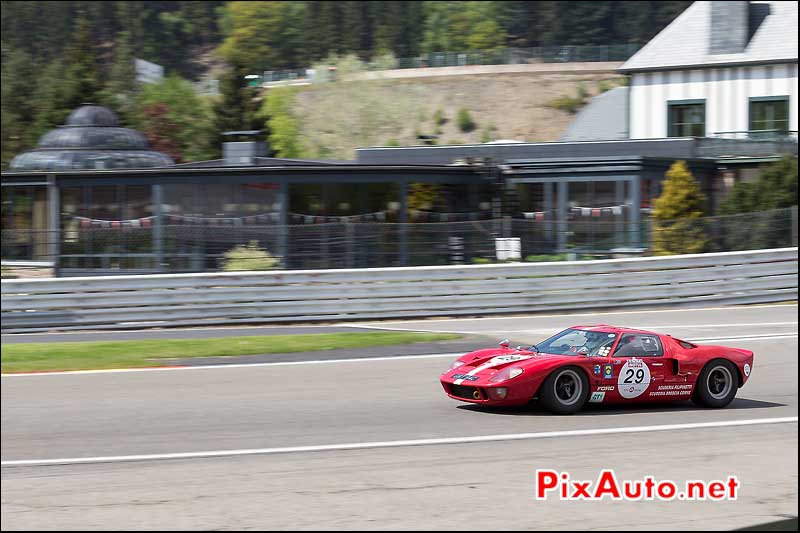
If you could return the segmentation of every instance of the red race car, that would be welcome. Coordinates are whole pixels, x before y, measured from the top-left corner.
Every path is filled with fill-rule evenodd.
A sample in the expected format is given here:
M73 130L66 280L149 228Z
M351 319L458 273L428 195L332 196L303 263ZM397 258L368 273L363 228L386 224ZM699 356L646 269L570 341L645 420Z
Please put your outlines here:
M451 398L472 403L499 406L521 405L537 399L550 411L559 414L570 414L580 410L587 402L603 404L682 400L689 399L702 406L720 408L729 404L750 376L753 363L753 351L719 346L700 346L665 335L646 331L605 325L571 327L536 345L511 349L507 341L500 342L500 348L474 351L459 358L439 378L445 391Z

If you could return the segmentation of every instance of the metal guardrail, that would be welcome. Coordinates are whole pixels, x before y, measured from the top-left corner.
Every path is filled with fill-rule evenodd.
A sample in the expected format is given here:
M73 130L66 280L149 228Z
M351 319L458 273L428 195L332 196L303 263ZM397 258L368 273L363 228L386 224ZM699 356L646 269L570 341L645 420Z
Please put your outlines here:
M659 305L690 302L713 303L748 303L792 300L798 297L798 247L768 250L574 262L425 267L124 276L2 281L2 330L9 333L54 330L141 328L198 325L449 316Z

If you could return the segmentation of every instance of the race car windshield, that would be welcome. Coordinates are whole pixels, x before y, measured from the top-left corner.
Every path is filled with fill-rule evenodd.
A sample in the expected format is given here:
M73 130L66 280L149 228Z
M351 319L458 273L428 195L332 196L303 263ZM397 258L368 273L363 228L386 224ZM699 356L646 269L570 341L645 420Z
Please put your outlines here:
M567 329L536 345L539 352L557 355L592 356L608 356L618 334L609 332L588 331L576 329Z

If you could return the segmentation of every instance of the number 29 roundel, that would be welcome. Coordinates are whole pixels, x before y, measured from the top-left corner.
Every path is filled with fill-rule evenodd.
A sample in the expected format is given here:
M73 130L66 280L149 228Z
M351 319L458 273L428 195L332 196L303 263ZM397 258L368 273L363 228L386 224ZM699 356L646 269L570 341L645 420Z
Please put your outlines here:
M629 399L638 397L646 391L650 383L650 372L648 366L640 359L631 359L624 364L620 371L618 379L618 390L620 395L624 398Z

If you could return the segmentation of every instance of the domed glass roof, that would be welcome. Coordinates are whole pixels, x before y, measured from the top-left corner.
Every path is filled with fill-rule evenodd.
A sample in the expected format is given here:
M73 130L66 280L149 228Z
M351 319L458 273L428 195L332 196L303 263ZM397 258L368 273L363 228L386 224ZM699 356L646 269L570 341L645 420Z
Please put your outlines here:
M37 146L41 148L84 148L107 149L127 149L148 150L148 143L143 134L135 130L117 127L103 127L87 126L85 127L62 127L48 132L40 140Z
M119 125L117 116L108 108L91 104L86 104L72 111L66 122L66 126L102 126L111 127Z
M174 165L173 160L165 154L150 150L147 140L142 133L135 130L120 127L117 117L109 108L88 104L75 109L69 116L65 125L44 134L39 141L36 148L18 155L10 162L9 169L20 171L121 168L148 168Z

